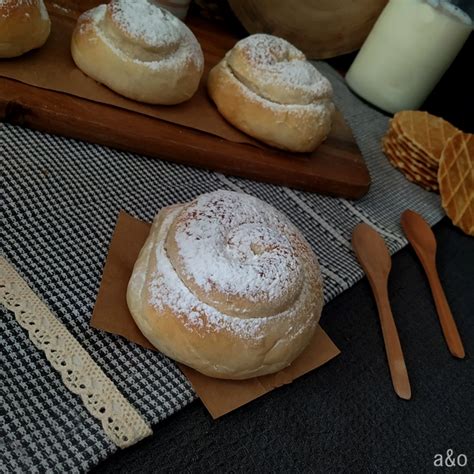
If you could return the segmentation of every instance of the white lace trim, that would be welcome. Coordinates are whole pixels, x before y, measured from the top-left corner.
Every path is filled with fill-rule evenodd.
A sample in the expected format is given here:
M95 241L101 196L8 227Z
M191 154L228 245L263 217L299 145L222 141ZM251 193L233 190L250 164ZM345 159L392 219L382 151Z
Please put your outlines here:
M90 414L99 420L107 436L120 448L125 448L152 434L151 429L136 410L125 398L79 343L59 320L55 317L46 305L31 289L4 257L0 255L0 303L13 312L17 321L28 333L30 339L37 348L42 350L53 367L59 372L66 387L72 392L79 395Z

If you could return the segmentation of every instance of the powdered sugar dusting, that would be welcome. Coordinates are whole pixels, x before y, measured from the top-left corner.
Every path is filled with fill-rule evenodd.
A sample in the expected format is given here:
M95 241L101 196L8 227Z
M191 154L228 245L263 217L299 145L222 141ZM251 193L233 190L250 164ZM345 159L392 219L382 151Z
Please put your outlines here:
M255 34L243 39L237 43L227 56L227 62L233 74L251 90L267 99L277 103L307 105L321 99L332 99L332 87L330 83L306 58L304 54L284 39L266 34Z
M287 41L281 38L266 34L255 34L247 37L237 43L235 47L245 50L245 54L249 61L255 66L270 66L274 65L276 61L287 61L294 59L305 60L305 55Z
M34 1L35 0L0 0L0 7L7 5L11 6L32 5Z
M191 63L195 65L197 69L202 69L204 61L202 51L195 37L185 24L168 12L147 0L116 0L107 6L101 5L84 13L81 18L88 21L82 22L81 29L93 28L97 36L118 56L124 60L136 63L155 71L180 71L187 65ZM156 54L150 54L153 50L145 51L145 58L140 58L139 53L136 49L131 53L119 47L114 40L110 38L101 25L106 16L107 8L111 8L113 20L131 36L142 40L152 48L156 49Z
M240 81L237 80L236 84L239 88L242 95L247 97L254 102L258 102L261 106L274 111L289 112L303 120L308 112L315 113L322 116L326 114L330 117L334 108L332 102L328 99L318 101L307 104L282 104L261 96L248 87ZM234 75L228 65L226 67L229 74Z
M270 301L288 294L290 290L301 286L302 279L301 270L295 250L289 240L294 233L286 217L267 204L251 196L228 191L222 191L201 195L181 213L177 221L175 237L185 272L199 286L207 292L217 290L228 295L244 297L253 302Z
M181 209L170 210L163 221L157 237L156 249L156 268L153 273L148 286L149 303L157 309L162 310L170 307L174 314L183 321L186 327L193 329L199 329L199 333L204 337L206 333L218 332L223 330L231 332L243 338L257 340L264 336L267 325L272 324L276 318L291 319L302 312L303 303L308 297L309 285L304 282L300 296L291 308L278 314L262 318L257 317L244 319L227 315L200 301L183 282L175 270L168 257L165 247L166 236L172 223L180 213ZM307 321L295 328L290 323L288 337L295 337L309 325L314 323L313 315L309 313Z
M284 84L313 89L318 89L318 94L321 95L330 90L329 81L320 74L312 64L305 60L295 60L288 62L281 62L274 65L273 68L278 75L279 80Z
M234 47L238 49L243 49L248 60L255 66L271 66L278 61L305 60L306 58L304 54L290 43L282 38L262 33L248 36L237 43Z
M30 6L37 5L39 9L41 18L44 20L48 20L49 18L48 13L44 4L44 0L0 0L1 17L8 17L15 8L25 6ZM29 13L26 13L25 16L30 17Z
M134 38L140 38L150 46L158 47L171 45L175 45L180 41L182 34L182 22L166 10L159 7L154 3L148 0L113 0L109 6L113 20L117 23Z

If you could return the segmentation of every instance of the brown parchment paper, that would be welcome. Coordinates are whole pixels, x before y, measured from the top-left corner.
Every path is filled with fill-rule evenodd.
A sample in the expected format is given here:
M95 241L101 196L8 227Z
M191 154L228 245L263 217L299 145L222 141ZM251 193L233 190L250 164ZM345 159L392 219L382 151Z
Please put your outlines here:
M151 224L139 220L121 211L112 237L100 287L90 324L95 328L124 337L130 341L149 349L155 350L137 327L127 307L126 298L127 285L140 250L148 235ZM291 366L275 374L240 381L216 379L204 375L182 364L178 364L213 418L217 418L257 398L279 386L290 383L296 378L326 363L340 353L338 349L321 327L318 327L314 337L307 348Z
M101 103L126 109L163 120L209 133L231 141L262 146L254 140L228 124L220 115L208 96L205 87L208 72L223 56L225 49L230 49L236 40L228 35L223 38L213 38L201 26L191 27L203 46L205 57L205 71L198 91L188 102L172 106L160 106L143 104L123 97L85 75L75 65L70 53L70 40L76 21L82 10L88 9L95 4L106 3L106 1L87 1L59 0L55 2L46 1L52 24L50 36L44 46L17 58L0 60L0 75L12 79L41 88L62 92Z

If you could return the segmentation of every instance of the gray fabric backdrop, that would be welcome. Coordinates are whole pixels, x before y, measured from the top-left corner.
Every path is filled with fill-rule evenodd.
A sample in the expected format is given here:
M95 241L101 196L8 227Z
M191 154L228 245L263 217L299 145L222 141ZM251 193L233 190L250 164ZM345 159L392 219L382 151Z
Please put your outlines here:
M350 247L351 230L361 220L370 223L383 235L392 254L407 244L399 225L400 213L407 208L418 210L432 225L443 216L438 196L427 192L409 182L389 165L381 151L380 142L389 120L360 101L348 91L342 79L325 62L316 64L333 82L337 104L352 127L373 179L369 194L356 202L317 195L198 170L72 140L53 136L4 124L0 129L1 168L5 192L5 202L2 208L1 242L2 252L86 349L127 398L150 423L158 423L196 398L190 385L171 361L159 354L150 352L114 336L90 329L88 325L98 288L109 242L119 210L123 209L139 218L150 221L162 206L189 200L201 193L222 188L246 192L267 201L289 216L304 234L319 257L325 281L325 297L328 302L363 276ZM1 370L0 469L7 471L85 471L116 450L94 418L89 415L78 398L64 387L59 376L30 342L11 314L2 308L0 335Z

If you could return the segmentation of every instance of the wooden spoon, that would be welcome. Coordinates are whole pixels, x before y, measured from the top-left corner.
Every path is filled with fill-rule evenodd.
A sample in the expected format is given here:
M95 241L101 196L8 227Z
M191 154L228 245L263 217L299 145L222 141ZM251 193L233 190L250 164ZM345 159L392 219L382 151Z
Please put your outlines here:
M362 223L356 226L352 234L352 245L356 255L363 269L367 276L374 295L378 310L392 382L395 391L400 398L408 400L411 398L411 389L406 366L397 330L390 306L387 287L388 277L391 267L391 259L383 238L367 224Z
M453 356L461 359L465 357L465 352L456 324L450 309L444 292L440 282L436 267L436 241L432 230L423 217L411 210L406 210L401 217L401 224L407 238L413 247L427 275L437 310L442 330L447 344L450 351Z

